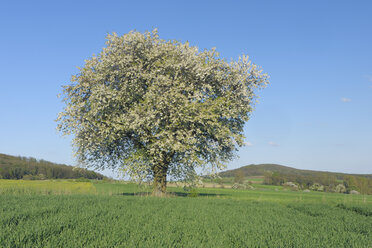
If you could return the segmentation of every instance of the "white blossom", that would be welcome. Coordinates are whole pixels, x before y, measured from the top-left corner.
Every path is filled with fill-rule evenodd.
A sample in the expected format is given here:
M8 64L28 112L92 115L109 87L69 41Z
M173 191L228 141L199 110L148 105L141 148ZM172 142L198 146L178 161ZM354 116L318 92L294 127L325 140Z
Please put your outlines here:
M268 76L244 55L237 61L227 62L219 57L215 49L201 51L184 42L161 40L156 29L149 33L131 32L122 36L113 33L107 36L106 46L100 53L85 61L85 65L79 68L80 72L72 77L71 84L64 86L63 94L66 107L58 116L58 129L66 135L74 134L73 143L78 160L88 166L98 168L120 168L124 174L136 180L151 178L154 174L154 165L163 163L167 163L167 173L174 178L187 178L194 175L197 167L215 170L223 168L227 161L233 158L238 146L242 146L244 138L243 131L244 122L248 121L256 100L256 90L265 87L268 82Z

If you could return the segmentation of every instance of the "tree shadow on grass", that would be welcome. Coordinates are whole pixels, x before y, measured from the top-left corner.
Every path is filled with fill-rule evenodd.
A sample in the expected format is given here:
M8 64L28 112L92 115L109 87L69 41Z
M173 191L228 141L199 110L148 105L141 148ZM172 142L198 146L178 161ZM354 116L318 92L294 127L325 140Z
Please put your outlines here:
M166 192L168 193L164 196L167 197L214 197L218 198L227 195L225 194L204 193L196 193L178 192ZM120 193L116 195L131 196L152 196L152 193L150 192L137 192L133 193L125 192L124 193Z

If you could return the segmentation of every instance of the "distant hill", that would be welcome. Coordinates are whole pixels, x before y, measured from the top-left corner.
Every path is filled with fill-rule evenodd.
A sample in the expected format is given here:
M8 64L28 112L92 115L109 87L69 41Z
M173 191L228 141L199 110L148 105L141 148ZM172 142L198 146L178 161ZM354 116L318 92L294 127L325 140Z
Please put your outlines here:
M252 164L235 169L226 171L218 173L222 177L234 177L237 172L244 173L244 176L248 177L251 176L264 176L267 172L274 173L278 173L286 175L300 176L309 177L318 177L326 175L334 176L338 179L342 180L346 176L355 176L364 177L372 179L372 174L352 174L333 172L316 171L310 170L303 170L276 164L260 164L256 165Z
M329 172L297 169L281 165L273 164L261 164L257 165L250 165L235 169L226 171L219 173L220 177L228 179L233 177L235 182L243 182L245 177L263 177L263 183L269 185L294 185L296 189L300 188L303 189L307 189L319 191L323 191L345 193L359 192L363 194L372 194L372 174L350 174L335 172Z
M28 157L12 156L4 154L0 154L0 179L29 179L33 180L40 179L75 179L79 178L96 179L100 180L105 178L105 176L99 173L85 169L77 168L61 164L57 164L47 161Z

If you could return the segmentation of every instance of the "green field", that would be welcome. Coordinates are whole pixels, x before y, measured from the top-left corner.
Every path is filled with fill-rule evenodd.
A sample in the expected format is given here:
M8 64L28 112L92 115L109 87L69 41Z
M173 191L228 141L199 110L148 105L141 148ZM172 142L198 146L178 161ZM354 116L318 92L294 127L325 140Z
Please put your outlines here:
M187 193L179 188L169 188L171 195L165 199L148 196L150 189L131 184L103 182L95 183L64 181L18 181L0 180L0 247L372 247L372 197L368 196L313 192L308 193L287 191L277 186L255 185L256 190L240 190L213 188L201 188Z

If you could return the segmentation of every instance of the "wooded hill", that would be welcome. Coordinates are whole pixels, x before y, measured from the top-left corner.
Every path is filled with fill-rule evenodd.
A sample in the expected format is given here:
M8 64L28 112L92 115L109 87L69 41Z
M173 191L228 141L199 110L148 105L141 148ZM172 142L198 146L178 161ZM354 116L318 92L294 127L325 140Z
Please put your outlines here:
M346 176L359 176L368 178L372 180L372 174L352 174L333 172L318 171L308 170L303 170L285 166L276 164L260 164L256 165L252 164L235 169L226 171L218 173L222 177L234 177L237 172L242 172L245 177L254 176L264 176L267 172L284 174L287 175L291 175L306 176L317 177L327 175L331 175L336 177L337 179L342 180Z
M78 168L61 164L56 164L48 161L42 160L38 160L34 158L30 157L10 156L11 155L0 154L0 179L25 179L34 180L41 179L39 180L48 179L76 179L81 178L92 179L96 179L100 180L106 178L102 174L92 171L86 169Z
M260 176L264 177L264 184L273 185L292 185L301 189L309 189L319 191L340 192L340 190L349 193L353 191L357 191L364 194L372 194L372 174L350 174L334 172L329 172L306 170L302 170L275 164L261 164L259 165L249 165L237 169L225 171L220 173L220 177L234 177L236 182L242 182L245 177L256 176ZM344 190L340 189L344 188Z

